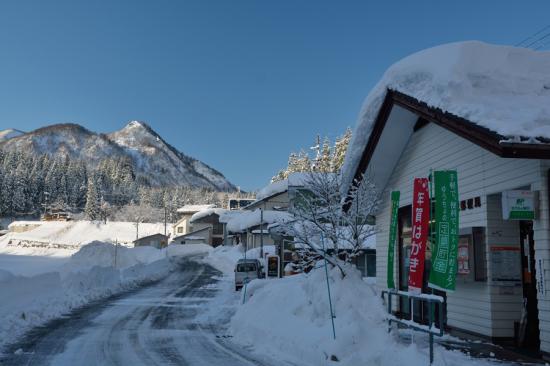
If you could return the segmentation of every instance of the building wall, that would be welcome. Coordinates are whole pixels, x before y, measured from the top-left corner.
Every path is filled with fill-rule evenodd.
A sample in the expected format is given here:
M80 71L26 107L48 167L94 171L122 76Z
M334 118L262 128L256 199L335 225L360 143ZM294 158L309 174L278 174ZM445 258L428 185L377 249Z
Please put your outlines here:
M532 184L531 189L539 192L539 204L538 217L533 223L535 247L535 257L537 273L537 280L538 290L537 294L538 304L541 350L549 355L550 351L550 298L547 290L550 285L550 225L548 179L548 171L550 168L550 161L540 161L540 179ZM541 265L543 270L541 275L539 269ZM540 280L542 276L543 281ZM541 281L543 286L541 287Z
M431 169L456 169L458 173L459 195L461 200L481 196L481 207L460 212L460 227L487 227L489 223L488 218L495 212L491 202L487 203L487 196L507 190L527 186L540 181L539 161L523 159L503 159L432 123L413 133L390 178L377 217L377 282L380 289L386 288L388 233L390 212L389 207L389 190L401 190L400 208L412 203L412 185L414 177L427 177ZM489 282L478 282L468 281L458 278L456 292L448 294L448 325L491 337L506 336L509 332L503 332L503 323L506 328L509 321L506 317L517 315L517 302L515 296L508 310L503 306L492 306L503 299L496 294L500 289L489 286ZM396 258L394 274L397 273L399 262ZM495 227L499 224L492 220L490 224ZM489 243L493 239L486 235ZM490 278L490 268L488 268L488 278Z
M175 235L177 236L186 234L190 232L190 225L189 221L192 215L188 214L189 215L183 215L178 222L174 225L174 229L173 230ZM180 228L183 230L181 232L177 229Z

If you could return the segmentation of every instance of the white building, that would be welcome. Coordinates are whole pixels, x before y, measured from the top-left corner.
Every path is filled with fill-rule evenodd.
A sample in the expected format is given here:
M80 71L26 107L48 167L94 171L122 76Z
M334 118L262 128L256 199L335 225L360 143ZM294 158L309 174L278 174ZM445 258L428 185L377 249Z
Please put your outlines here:
M525 338L521 346L550 355L550 228L549 201L550 139L550 53L469 42L437 47L411 56L393 66L366 99L343 169L343 176L348 188L353 179L361 179L364 173L373 180L383 199L376 216L377 280L380 291L386 287L390 211L389 190L401 191L398 238L394 271L397 285L402 290L407 290L408 260L410 250L412 189L414 177L427 177L431 170L457 170L460 202L460 243L468 256L462 259L470 268L457 276L456 292L446 294L445 320L447 329L457 334L479 336L497 341L508 341L520 338L522 312L526 312ZM502 206L505 196L516 189L535 193L535 219L509 220ZM402 302L396 310L401 315L410 316L410 308ZM416 308L416 316L421 322L427 315ZM428 249L426 260L429 272L431 254Z
M216 207L212 204L207 204L205 205L186 205L180 208L176 211L179 216L178 220L173 226L173 230L174 236L181 236L190 233L191 229L191 225L190 220L192 216L200 211Z

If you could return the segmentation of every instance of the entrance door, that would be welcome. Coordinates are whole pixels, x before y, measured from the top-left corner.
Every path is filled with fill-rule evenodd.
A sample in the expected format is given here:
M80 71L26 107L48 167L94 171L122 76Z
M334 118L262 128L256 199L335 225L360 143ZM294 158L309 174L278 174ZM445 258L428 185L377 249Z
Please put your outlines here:
M522 277L524 305L523 303L522 315L520 323L519 336L520 346L538 350L540 346L537 298L536 271L533 231L533 225L532 221L520 221L521 245Z

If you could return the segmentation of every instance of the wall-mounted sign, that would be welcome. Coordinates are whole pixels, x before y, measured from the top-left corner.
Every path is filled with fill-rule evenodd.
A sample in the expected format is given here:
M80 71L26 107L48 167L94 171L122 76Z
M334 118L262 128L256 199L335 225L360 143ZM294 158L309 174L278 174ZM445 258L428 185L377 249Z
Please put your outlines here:
M535 219L535 192L522 190L514 190L510 191L504 191L502 194L502 201L503 219L508 220L531 220Z
M412 226L411 249L409 264L409 270L408 291L416 293L422 293L426 247L428 236L430 213L429 183L427 178L415 178L413 186L412 221Z
M432 265L429 278L429 287L443 291L450 292L455 291L457 270L458 242L459 218L459 203L457 171L433 171L434 184L435 216L435 243L432 256Z
M492 275L491 278L492 282L497 282L501 285L515 285L521 283L521 267L520 248L512 246L490 246L491 271Z

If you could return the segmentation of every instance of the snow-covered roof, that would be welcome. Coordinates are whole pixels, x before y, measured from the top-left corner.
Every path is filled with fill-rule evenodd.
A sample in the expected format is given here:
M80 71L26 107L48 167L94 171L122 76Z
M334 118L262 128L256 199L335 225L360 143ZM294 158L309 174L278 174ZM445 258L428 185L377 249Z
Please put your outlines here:
M259 191L256 196L256 201L262 200L268 197L287 191L289 186L303 186L307 181L309 173L291 173L288 178L283 180L272 183L265 187L260 190Z
M219 208L208 208L200 211L192 215L189 221L191 223L202 218L204 218L213 214L217 214L219 216L223 215L224 213L228 211L227 209Z
M221 217L219 221L227 223L227 230L230 232L243 232L250 228L261 224L261 214L260 210L256 210L252 211L231 211ZM264 210L263 213L263 224L271 224L277 222L282 222L292 220L293 216L287 212Z
M550 138L550 53L514 47L492 45L476 41L447 44L424 50L409 56L390 67L369 94L364 103L346 157L342 171L344 187L349 186L357 169L365 147L369 139L372 129L388 90L394 90L414 98L430 107L437 108L490 130L509 139L502 142L521 142L536 143L538 138ZM518 136L526 138L522 140Z
M213 204L206 204L202 205L186 205L178 209L177 210L178 213L195 213L206 209L213 208L216 206Z

